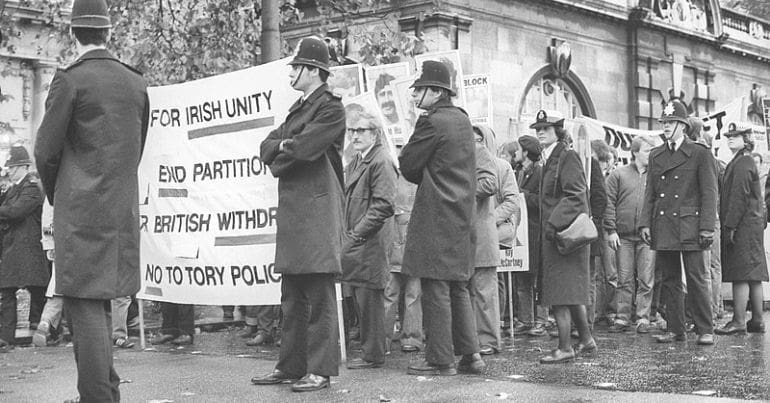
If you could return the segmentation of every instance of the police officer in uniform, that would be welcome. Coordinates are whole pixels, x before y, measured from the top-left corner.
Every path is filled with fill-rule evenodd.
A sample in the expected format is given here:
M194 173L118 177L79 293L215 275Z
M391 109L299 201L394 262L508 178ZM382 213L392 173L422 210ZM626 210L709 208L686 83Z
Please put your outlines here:
M282 274L282 296L283 328L279 362L270 374L253 378L252 383L259 385L293 383L292 390L296 392L313 391L329 387L331 376L337 376L339 363L337 315L334 280L341 271L344 199L341 152L345 133L345 111L339 97L333 94L326 83L329 73L329 54L326 44L320 39L313 37L302 39L297 54L291 62L292 68L289 77L293 88L304 93L291 108L285 122L269 134L261 145L261 157L278 179L279 192L275 271Z
M56 293L64 296L64 309L70 321L78 373L79 402L116 402L120 400L118 376L113 367L110 312L112 299L135 294L139 289L139 223L137 170L146 135L149 108L145 81L137 71L123 64L105 49L111 26L106 0L75 0L72 10L71 27L79 57L75 63L55 74L46 103L46 112L38 132L35 150L37 168L49 202L55 207L54 223L56 282Z
M714 344L713 325L707 270L705 266L704 252L713 243L717 202L717 174L714 160L707 147L688 138L684 133L689 127L686 106L678 99L673 99L664 106L661 121L663 125L665 143L650 152L644 204L639 228L641 239L657 252L657 264L663 272L662 284L666 305L667 333L655 337L658 342L665 343L685 340L684 306L685 296L683 290L680 260L684 262L688 294L692 302L691 309L698 335L697 343L707 345Z

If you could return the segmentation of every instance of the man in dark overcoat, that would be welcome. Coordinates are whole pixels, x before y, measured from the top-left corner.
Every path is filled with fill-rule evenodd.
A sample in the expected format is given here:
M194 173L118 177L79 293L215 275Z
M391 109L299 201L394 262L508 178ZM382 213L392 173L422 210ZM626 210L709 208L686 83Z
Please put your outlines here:
M326 44L317 37L302 39L297 54L291 62L292 69L289 75L292 87L304 94L291 108L285 122L269 134L261 145L261 157L278 179L278 224L276 244L275 271L282 274L282 294L283 330L279 361L272 373L251 379L253 383L261 385L297 382L291 387L295 392L314 391L330 386L329 377L338 375L339 362L337 317L334 279L341 271L341 254L344 198L341 153L345 132L345 112L339 97L333 94L326 83L329 73L329 56Z
M149 106L145 81L139 72L117 60L106 48L111 25L105 0L77 0L73 3L71 28L79 57L75 63L55 73L46 104L46 112L38 132L35 150L37 168L49 202L54 206L54 229L56 280L56 293L64 296L64 309L70 321L78 373L78 388L81 402L116 402L120 400L118 386L120 380L113 367L110 312L112 298L133 295L139 290L139 222L137 170L146 136Z
M688 294L692 302L690 307L698 334L698 344L710 345L714 343L713 325L708 277L704 254L713 241L717 202L717 173L713 158L706 146L694 142L685 136L685 130L688 126L686 106L679 99L673 99L664 106L662 119L665 143L653 149L650 153L644 203L639 225L640 237L656 251L657 264L663 274L662 285L666 306L667 333L656 337L657 342L666 343L685 340L684 306L685 298L683 289L680 259L684 263Z
M426 110L418 119L413 135L403 149L399 158L401 172L407 180L418 185L413 209L408 228L402 268L403 273L420 278L423 292L423 319L427 341L424 362L409 366L409 374L454 375L459 370L463 372L477 372L485 366L480 356L475 323L467 286L474 267L475 240L473 235L475 208L476 180L475 174L476 164L474 136L469 118L463 110L452 105L450 98L453 93L447 66L441 62L427 61L423 63L421 76L414 82L412 98L419 108ZM463 355L458 368L454 367L454 355Z
M387 255L391 243L390 222L394 212L394 201L396 194L397 168L385 145L383 130L377 118L365 111L348 113L347 120L348 139L357 154L347 167L345 220L346 228L342 252L343 283L351 288L359 317L361 347L363 355L348 362L348 369L361 369L380 367L384 362L386 351L385 311L384 290L389 279L389 265Z
M29 320L31 324L39 322L45 300L45 291L50 275L41 242L41 220L43 197L39 184L39 180L36 173L28 171L32 162L26 149L22 146L13 146L10 151L10 157L6 163L12 185L6 193L0 206L0 233L2 237L2 259L0 263L0 352L6 352L14 341L17 319L17 308L16 291L20 288L26 288L31 295Z

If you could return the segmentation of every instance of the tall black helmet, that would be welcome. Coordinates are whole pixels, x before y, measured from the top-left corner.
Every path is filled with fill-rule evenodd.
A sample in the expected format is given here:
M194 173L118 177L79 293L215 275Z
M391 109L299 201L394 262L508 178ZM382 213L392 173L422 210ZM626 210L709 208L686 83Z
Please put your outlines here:
M316 37L308 37L302 39L299 45L297 53L294 58L289 64L292 65L304 65L316 67L329 73L329 52L326 43L322 40Z
M456 92L452 89L450 75L448 67L444 63L437 61L427 60L423 62L421 76L414 81L410 88L429 87L436 87L448 90L451 96L456 96Z

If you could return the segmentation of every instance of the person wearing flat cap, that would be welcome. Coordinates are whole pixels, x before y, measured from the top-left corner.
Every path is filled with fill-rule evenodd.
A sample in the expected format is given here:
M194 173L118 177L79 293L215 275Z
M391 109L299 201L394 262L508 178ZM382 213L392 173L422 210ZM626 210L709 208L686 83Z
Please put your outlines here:
M597 346L588 323L586 307L590 305L590 271L589 267L590 247L586 245L563 255L557 247L556 234L570 226L581 214L590 215L590 208L586 175L579 155L566 144L568 134L564 127L564 117L559 111L541 110L536 114L536 120L531 126L544 149L542 155L544 162L540 184L539 208L540 212L539 265L537 283L538 301L545 306L552 306L558 331L558 348L540 359L541 364L556 364L572 361L578 356L597 351ZM573 346L570 339L572 321L578 330L579 342Z
M720 199L719 215L722 227L722 281L732 283L734 307L732 319L722 327L715 330L717 334L725 335L752 332L763 333L765 325L762 318L763 308L763 293L762 282L768 281L768 271L764 247L764 232L766 222L758 170L751 154L754 144L751 127L741 124L731 123L725 136L728 140L728 147L733 153L733 158L728 164L725 171ZM750 301L752 316L750 320L746 320L747 301Z
M35 143L35 161L46 196L55 209L54 232L56 275L56 293L64 297L64 310L70 321L78 376L77 386L80 402L116 402L120 400L119 386L120 380L113 366L110 300L135 294L139 289L139 196L137 171L146 137L149 107L145 81L139 72L116 59L106 48L111 30L110 14L105 0L75 0L72 7L70 31L79 57L73 64L55 73L45 105L46 109Z
M344 186L341 154L346 128L345 111L339 96L333 94L326 83L329 73L329 53L325 42L315 37L309 37L301 40L289 74L290 84L303 95L290 108L286 120L261 143L261 157L278 181L278 223L276 243L275 271L282 274L281 301L283 328L279 360L274 370L269 374L252 378L252 383L259 385L293 383L292 390L296 392L310 392L330 387L330 377L338 375L340 358L335 289L335 277L342 273L341 262L343 239L360 244L368 234L344 232Z
M682 260L686 277L688 305L695 323L698 344L709 345L714 344L714 334L710 291L705 253L713 242L717 207L717 169L710 151L704 144L693 142L686 134L690 127L686 106L680 99L672 99L664 105L660 121L663 126L664 144L650 151L643 207L637 230L643 242L647 243L656 253L656 267L662 271L662 290L665 297L667 333L654 337L660 343L670 343L685 340L685 296L682 284Z
M426 332L425 362L410 364L408 374L425 375L453 375L459 372L480 373L485 366L481 356L468 286L475 264L474 218L476 206L476 160L474 135L471 123L465 111L452 105L450 98L454 93L451 88L449 71L446 65L437 61L425 61L422 66L422 73L412 85L412 99L416 106L426 111L418 119L413 134L402 150L399 160L401 172L405 179L418 186L408 228L402 263L402 274L421 278L424 328ZM454 355L462 356L459 365L455 365Z
M0 204L0 237L3 245L0 263L0 352L8 352L14 342L17 319L17 308L16 291L21 288L25 288L31 293L29 320L32 327L39 322L45 301L46 284L50 277L48 266L40 241L41 237L41 219L43 199L37 174L29 169L32 164L27 151L23 146L17 145L10 148L10 156L5 165L11 185Z

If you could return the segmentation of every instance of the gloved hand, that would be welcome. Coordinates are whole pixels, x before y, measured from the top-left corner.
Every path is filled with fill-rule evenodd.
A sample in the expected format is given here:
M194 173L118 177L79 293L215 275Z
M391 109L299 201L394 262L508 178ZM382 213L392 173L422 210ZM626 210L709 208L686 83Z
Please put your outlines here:
M699 233L699 243L701 247L701 248L706 249L712 244L714 236L714 231L707 231L701 230Z
M555 240L556 234L556 228L548 222L545 227L544 235L546 240L552 241Z
M650 244L651 246L651 236L650 229L647 227L643 227L639 229L639 234L642 241L649 246Z
M735 243L735 229L731 229L727 228L724 237L724 239L726 243L731 245Z
M293 150L294 140L292 139L286 139L281 142L279 146L279 151L283 152L287 152L288 151Z

